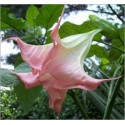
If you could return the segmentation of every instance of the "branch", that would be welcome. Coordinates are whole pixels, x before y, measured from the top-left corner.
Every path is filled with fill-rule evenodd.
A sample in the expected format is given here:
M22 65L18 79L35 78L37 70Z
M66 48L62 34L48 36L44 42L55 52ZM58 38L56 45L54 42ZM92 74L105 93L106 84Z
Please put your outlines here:
M95 10L85 9L83 10L95 12L96 13L100 13L99 11ZM112 15L114 14L110 12L100 12L102 13Z
M108 6L111 10L113 13L114 14L116 15L119 20L123 23L124 23L124 21L116 12L112 7L113 6L109 5Z

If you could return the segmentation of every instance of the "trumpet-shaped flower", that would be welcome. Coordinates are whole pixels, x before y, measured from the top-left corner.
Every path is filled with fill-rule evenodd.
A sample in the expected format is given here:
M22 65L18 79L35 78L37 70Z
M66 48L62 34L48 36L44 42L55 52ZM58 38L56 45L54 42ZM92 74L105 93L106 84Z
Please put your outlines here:
M99 32L102 30L98 29L85 33L74 35L72 35L62 39L60 39L58 31L60 23L62 16L61 17L54 29L52 30L51 34L52 42L51 44L43 45L35 46L37 45L30 45L24 42L19 38L18 37L14 37L8 38L16 41L21 51L21 54L24 61L29 64L32 69L32 72L28 73L14 73L24 84L26 88L29 88L34 87L40 84L47 90L49 97L50 101L49 106L50 104L50 108L52 108L57 112L59 113L65 96L68 89L78 88L86 90L95 90L102 82L112 80L117 78L109 79L96 79L91 77L85 73L83 66L83 62L90 48L93 37Z

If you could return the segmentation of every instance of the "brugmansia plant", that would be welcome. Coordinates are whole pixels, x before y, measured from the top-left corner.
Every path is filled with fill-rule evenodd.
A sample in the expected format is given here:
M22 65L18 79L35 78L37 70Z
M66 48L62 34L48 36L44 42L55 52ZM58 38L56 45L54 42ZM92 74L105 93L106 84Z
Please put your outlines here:
M8 38L17 41L18 45L21 50L21 54L23 59L26 63L30 65L32 72L28 73L14 73L25 85L26 88L29 88L34 87L40 84L44 86L47 90L50 98L50 108L54 108L57 113L60 113L61 107L66 93L68 89L78 88L86 90L95 90L99 84L100 84L105 81L114 80L112 79L95 79L87 75L82 67L83 61L87 54L91 45L92 40L94 36L95 35L102 30L98 29L93 31L81 34L73 35L60 39L58 32L58 29L62 16L61 17L54 29L52 30L51 35L52 40L53 44L42 45L40 46L30 45L25 43L19 38L16 37Z
M104 82L118 79L122 79L119 77L113 76L116 78L101 79L97 79L88 75L85 71L83 67L83 64L85 59L89 52L89 50L91 51L90 46L91 48L93 38L100 32L104 32L105 34L105 28L107 28L107 32L109 27L110 29L110 24L109 24L103 20L100 21L100 19L96 17L96 19L91 16L90 19L96 23L97 24L99 24L99 26L90 31L82 33L72 34L65 36L67 37L60 38L59 32L59 28L60 24L63 14L63 11L62 14L56 25L50 34L52 42L44 45L33 45L26 43L18 37L11 37L5 40L13 40L17 42L19 49L20 47L22 59L30 66L31 70L28 72L18 72L18 70L12 71L6 71L12 76L16 76L20 79L16 79L22 82L27 90L34 87L41 85L47 90L49 98L49 107L53 109L59 114L61 111L62 104L66 95L67 91L73 89L80 89L89 91L96 90L99 85ZM6 77L2 75L1 75L1 77ZM121 75L123 74L119 74L119 76ZM106 111L105 116L107 112L108 111ZM116 32L115 29L114 32Z

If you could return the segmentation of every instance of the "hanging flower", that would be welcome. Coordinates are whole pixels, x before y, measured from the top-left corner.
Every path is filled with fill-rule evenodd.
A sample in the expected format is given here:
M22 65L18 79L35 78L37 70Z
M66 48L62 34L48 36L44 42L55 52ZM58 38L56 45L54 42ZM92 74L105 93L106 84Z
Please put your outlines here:
M21 51L21 55L24 61L28 64L29 64L32 69L32 72L28 73L17 73L13 72L24 84L26 88L29 88L34 87L40 84L47 90L49 96L50 102L49 104L51 109L52 108L58 113L60 113L63 101L67 91L69 89L77 88L87 90L95 90L102 82L116 79L118 78L106 79L96 79L91 77L85 73L83 66L83 62L86 56L89 51L93 37L99 32L102 30L98 29L85 33L74 35L72 35L62 39L60 39L58 31L60 23L62 16L61 17L54 29L53 29L51 33L52 43L50 44L35 46L37 45L30 45L24 42L19 38L18 37L14 37L8 38L17 42L19 47Z

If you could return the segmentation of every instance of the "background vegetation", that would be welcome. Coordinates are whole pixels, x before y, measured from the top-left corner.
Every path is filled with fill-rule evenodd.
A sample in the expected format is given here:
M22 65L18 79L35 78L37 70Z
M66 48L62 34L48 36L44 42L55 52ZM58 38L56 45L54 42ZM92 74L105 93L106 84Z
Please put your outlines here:
M68 91L63 105L61 114L58 116L53 110L49 109L48 104L48 96L46 91L40 86L33 88L29 90L25 90L23 85L16 77L12 76L8 70L4 69L0 69L0 85L6 87L10 87L10 90L1 90L1 105L0 103L1 111L1 119L124 119L124 93L125 95L124 86L124 60L125 56L124 51L124 5L65 5L65 16L69 16L70 12L88 11L94 12L98 15L102 17L101 19L94 15L90 15L88 20L79 25L74 24L69 22L66 22L61 26L59 31L61 38L71 35L90 31L97 28L101 27L103 31L94 37L93 41L97 41L91 47L89 54L84 63L84 67L86 71L90 75L96 78L110 78L119 76L123 76L121 78L115 81L105 83L99 86L97 90L92 92L76 89ZM57 22L63 8L63 5L1 5L1 31L4 31L3 39L14 36L18 36L27 43L36 45L47 44L51 42L50 35L50 31L53 24ZM20 52L16 55L11 55L7 57L7 63L13 64L15 68L14 70L20 72L26 72L31 70L21 59ZM92 57L95 57L94 61ZM105 16L106 20L103 19Z

